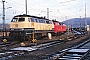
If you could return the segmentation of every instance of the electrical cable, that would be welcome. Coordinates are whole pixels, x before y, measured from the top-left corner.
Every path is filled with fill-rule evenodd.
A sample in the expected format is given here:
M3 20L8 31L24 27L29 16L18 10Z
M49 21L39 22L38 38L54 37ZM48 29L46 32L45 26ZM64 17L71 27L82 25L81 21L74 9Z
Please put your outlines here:
M67 7L63 4L62 3L55 0L52 1L54 1L61 4L69 10L73 12L74 14L80 16L77 14L69 8Z
M9 2L14 3L15 3L21 6L26 6L23 4L19 3L12 0ZM33 7L32 6L28 6L28 9L32 9L40 11L40 10Z

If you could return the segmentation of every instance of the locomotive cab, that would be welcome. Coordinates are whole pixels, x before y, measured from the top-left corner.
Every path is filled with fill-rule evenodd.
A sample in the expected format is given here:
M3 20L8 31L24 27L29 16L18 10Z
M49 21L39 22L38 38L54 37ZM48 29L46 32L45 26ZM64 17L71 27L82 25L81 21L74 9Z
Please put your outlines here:
M32 33L33 28L31 26L31 22L30 17L22 15L17 15L19 16L14 16L10 23L10 35L9 33L10 39L11 37L13 41L14 40L24 41L28 32L31 33Z
M14 17L11 22L10 24L10 28L13 29L22 29L24 28L22 27L27 28L31 26L30 22L31 22L29 18L27 17Z
M66 25L64 23L56 21L52 21L54 22L54 33L59 34L64 33L62 32L66 32Z

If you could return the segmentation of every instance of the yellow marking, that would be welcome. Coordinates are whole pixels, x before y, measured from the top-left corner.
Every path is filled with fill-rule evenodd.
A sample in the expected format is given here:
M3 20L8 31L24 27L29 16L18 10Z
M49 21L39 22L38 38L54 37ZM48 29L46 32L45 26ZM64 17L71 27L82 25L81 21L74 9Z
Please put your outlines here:
M32 21L31 26L34 27L34 22L33 23Z
M35 43L38 41L35 39L33 39L32 42Z
M7 42L7 40L5 39L3 39L3 42Z

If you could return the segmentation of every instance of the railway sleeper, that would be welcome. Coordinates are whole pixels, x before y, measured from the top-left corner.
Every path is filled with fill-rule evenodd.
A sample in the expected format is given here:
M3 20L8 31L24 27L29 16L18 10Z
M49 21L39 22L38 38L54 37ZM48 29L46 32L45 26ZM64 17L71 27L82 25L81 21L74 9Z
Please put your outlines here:
M52 58L50 59L54 60L58 60L56 59L61 60L84 60L87 55L88 54L90 50L88 49L71 49L67 51L66 51L63 53L57 54Z

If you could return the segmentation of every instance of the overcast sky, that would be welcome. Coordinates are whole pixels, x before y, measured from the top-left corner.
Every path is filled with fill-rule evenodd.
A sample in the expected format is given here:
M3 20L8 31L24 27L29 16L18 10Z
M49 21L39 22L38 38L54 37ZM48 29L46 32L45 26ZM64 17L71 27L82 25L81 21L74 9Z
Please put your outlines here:
M90 11L89 13L90 9L90 0L27 0L28 4L27 2L28 8L28 13L29 15L40 16L46 16L47 18L47 8L49 8L49 18L52 19L57 19L59 21L64 21L68 19L75 18L79 18L81 15L82 19L85 15L85 2L86 4L86 13L87 17L90 17ZM4 0L6 1L5 6L6 10L5 8L5 13L6 23L10 23L11 20L14 15L25 14L25 0ZM2 0L0 0L0 23L2 23ZM8 7L13 7L8 9L7 10Z

